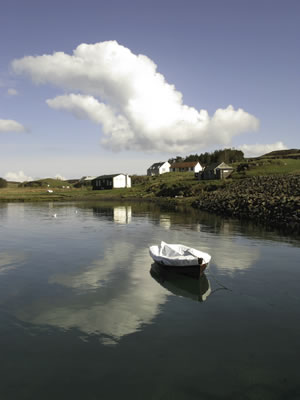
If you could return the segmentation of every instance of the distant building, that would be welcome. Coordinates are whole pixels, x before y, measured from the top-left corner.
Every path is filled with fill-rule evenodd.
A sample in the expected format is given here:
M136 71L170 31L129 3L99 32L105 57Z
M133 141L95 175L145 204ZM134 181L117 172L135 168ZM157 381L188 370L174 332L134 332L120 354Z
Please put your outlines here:
M76 182L75 181L74 187L80 188L81 187L90 187L92 184L92 180L96 178L95 176L83 176L83 177Z
M90 185L92 181L92 180L96 178L95 176L84 176L78 181L82 184L86 185Z
M105 175L99 176L92 180L92 184L93 190L102 190L106 189L123 188L130 188L131 186L131 178L129 175L123 174L114 174L110 175Z
M97 177L94 176L83 176L80 180L80 182L86 182L91 181Z
M170 172L170 163L166 161L167 162L161 162L155 163L150 167L147 170L147 174L148 176L159 175L165 173Z
M231 167L223 162L219 163L214 163L209 165L205 167L201 174L199 174L199 179L207 180L212 179L225 179L231 175L234 170L235 169Z
M191 162L177 162L172 164L170 168L171 171L174 172L193 172L198 174L203 169L201 165L198 161L193 161Z

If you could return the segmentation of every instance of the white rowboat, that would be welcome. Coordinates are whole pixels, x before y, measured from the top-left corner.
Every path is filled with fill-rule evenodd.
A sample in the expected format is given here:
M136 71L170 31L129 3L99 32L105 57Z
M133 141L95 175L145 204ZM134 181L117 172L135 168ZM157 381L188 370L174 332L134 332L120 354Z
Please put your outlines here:
M207 253L191 248L181 244L168 244L162 241L160 245L150 246L149 251L150 255L155 262L161 265L168 267L172 267L179 268L183 270L190 267L200 267L200 275L204 271L211 259L211 256Z

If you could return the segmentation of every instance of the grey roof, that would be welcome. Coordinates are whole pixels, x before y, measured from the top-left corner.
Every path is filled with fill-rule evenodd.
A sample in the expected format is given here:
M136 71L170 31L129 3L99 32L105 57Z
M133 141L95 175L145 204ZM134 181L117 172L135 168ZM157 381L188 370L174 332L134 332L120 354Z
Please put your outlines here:
M116 173L118 174L103 175L99 176L92 180L101 179L106 179L113 178L120 175L126 175L122 173Z
M150 168L148 169L155 169L161 167L166 161L162 162L159 162L152 164Z
M208 165L207 165L204 170L206 171L213 170L219 165L221 164L219 163L212 163Z
M176 162L172 164L171 163L171 168L191 168L195 167L199 162L199 165L201 165L199 161L187 161L189 162L184 161L182 162Z
M234 169L225 163L223 162L217 162L215 163L209 164L209 165L205 167L205 171L213 170L219 167L221 169ZM222 164L224 165L221 165Z

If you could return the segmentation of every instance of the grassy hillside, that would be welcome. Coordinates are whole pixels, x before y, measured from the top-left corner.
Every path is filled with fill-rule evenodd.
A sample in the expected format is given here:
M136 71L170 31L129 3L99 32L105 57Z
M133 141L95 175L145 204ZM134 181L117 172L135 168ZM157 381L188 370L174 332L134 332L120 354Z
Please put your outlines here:
M236 170L232 177L233 178L240 178L256 176L272 175L285 174L300 174L300 149L290 149L288 150L283 150L273 151L259 157L245 159L245 161L233 164Z
M287 150L281 150L273 151L264 155L258 158L265 158L263 159L270 158L283 158L281 159L288 158L300 158L300 150L298 149L291 149Z
M160 176L132 176L132 188L128 189L119 189L94 191L89 187L76 188L68 182L49 178L26 183L19 185L13 183L9 183L7 188L0 189L0 201L61 201L105 199L131 199L135 198L154 199L171 198L180 200L182 198L184 202L191 201L196 198L203 196L207 193L218 191L228 187L238 180L243 181L258 176L273 176L300 175L300 159L292 158L276 158L279 152L275 152L276 157L271 158L267 155L257 158L233 164L236 170L229 179L223 181L219 180L203 181L196 180L192 172L186 173L167 173ZM290 153L284 153L284 155L291 154L297 154L298 150L291 150ZM54 193L48 193L47 189L52 189Z
M204 190L209 190L213 187L221 187L227 184L223 181L218 180L216 181L200 181L194 178L194 173L190 172L178 173L170 172L159 176L147 177L144 178L144 182L136 182L133 177L133 189L145 197L194 197L200 194Z
M132 176L132 188L126 189L100 190L94 191L90 188L83 187L81 188L76 188L71 185L69 189L61 187L50 186L54 193L48 193L48 186L45 186L49 180L44 180L41 186L34 185L29 187L27 186L17 186L0 189L0 201L61 201L109 199L119 199L117 198L128 199L141 198L148 199L169 197L176 198L194 198L204 191L214 190L225 185L225 181L197 181L194 177L194 173L168 173L157 177L137 176Z

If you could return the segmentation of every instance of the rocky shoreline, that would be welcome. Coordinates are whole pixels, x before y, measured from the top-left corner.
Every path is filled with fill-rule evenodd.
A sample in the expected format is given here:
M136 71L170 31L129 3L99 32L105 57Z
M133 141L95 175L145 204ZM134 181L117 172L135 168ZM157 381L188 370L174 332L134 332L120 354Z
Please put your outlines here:
M222 187L216 187L215 190L201 193L198 199L193 202L192 206L201 210L212 212L221 215L243 219L253 220L267 226L278 228L292 232L300 233L300 175L283 175L281 176L257 176L241 180L233 181Z

